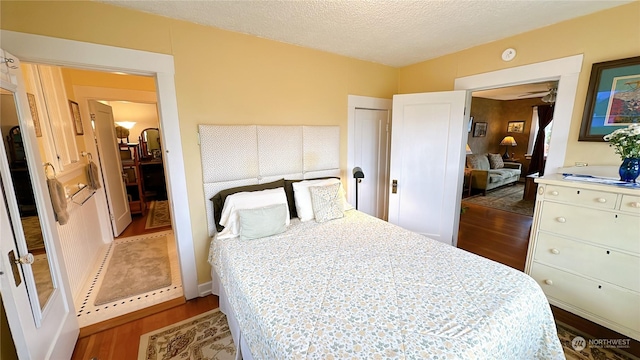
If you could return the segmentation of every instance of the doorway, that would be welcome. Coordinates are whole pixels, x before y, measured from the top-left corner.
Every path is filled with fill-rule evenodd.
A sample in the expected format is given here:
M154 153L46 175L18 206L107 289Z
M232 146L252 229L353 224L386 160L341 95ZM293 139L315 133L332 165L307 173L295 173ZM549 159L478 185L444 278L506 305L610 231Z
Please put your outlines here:
M549 134L545 173L556 173L563 167L569 130L577 88L577 81L582 65L582 54L570 57L483 74L456 79L456 89L463 89L468 90L468 97L477 91L533 83L548 84L544 86L554 85L555 101L553 131ZM466 220L464 211L461 215L461 233L465 235L462 226L466 226L466 233L476 236L478 232L484 231L487 239L495 239L501 236L505 238L503 243L489 241L487 246L480 249L465 248L468 250L497 261L505 263L519 269L523 270L522 255L526 253L530 229L531 217L490 209L486 211L478 210L474 208L474 216ZM509 216L509 220L496 221L499 217L495 214ZM494 221L496 228L487 228L488 220ZM543 97L547 95L552 91L541 89ZM529 132L535 130L530 128L533 124L533 115L529 122ZM475 243L462 240L462 245ZM524 118L526 130L528 119ZM505 262L504 258L505 254L509 254ZM530 152L528 145L525 154ZM517 222L520 226L513 227ZM533 142L530 138L526 142ZM500 131L509 130L505 128Z
M99 184L91 201L71 206L69 223L59 228L63 244L63 250L78 322L82 328L151 306L183 297L181 277L174 234L172 230L169 201L167 194L154 78L57 67L61 81L57 89L63 98L73 99L72 104L78 104L80 124L76 124L75 142L80 150L80 161L83 165L76 171L58 173L64 186L72 188L76 182L87 183L81 171L86 164L95 164ZM140 99L121 92L115 87L109 88L107 92L94 97L73 85L77 83L87 84L86 78L103 85L116 84L145 84L150 89L144 102L128 101ZM149 272L136 270L146 258L165 272ZM120 228L115 228L113 219L120 217L117 209L126 210L127 218ZM141 279L129 279L125 276L110 275L138 273ZM150 245L158 246L158 255L145 251ZM124 259L133 256L137 261L121 261L120 254L125 253ZM45 161L55 162L45 154L41 154ZM43 115L49 108L38 109ZM156 279L159 273L164 278Z
M165 131L162 136L166 149L165 153L168 190L171 201L171 210L172 222L179 259L185 297L189 299L199 296L201 292L198 287L193 239L191 225L181 141L175 91L173 56L87 43L1 30L0 31L4 49L14 53L18 59L33 62L55 64L78 68L125 72L153 77L158 93L158 109L162 126ZM12 324L18 352L25 350L25 339L20 336L22 330L31 328L34 323L27 318L23 321L14 318ZM65 323L65 333L70 334L79 328L76 321ZM65 268L60 268L61 278L64 288L69 289L69 280ZM55 260L64 263L60 247L65 245L56 240L55 245L58 249ZM74 302L70 291L64 291L63 300L69 305ZM59 341L57 348L65 351L69 349L66 342ZM49 232L56 232L55 225L42 230ZM22 103L26 104L26 94Z

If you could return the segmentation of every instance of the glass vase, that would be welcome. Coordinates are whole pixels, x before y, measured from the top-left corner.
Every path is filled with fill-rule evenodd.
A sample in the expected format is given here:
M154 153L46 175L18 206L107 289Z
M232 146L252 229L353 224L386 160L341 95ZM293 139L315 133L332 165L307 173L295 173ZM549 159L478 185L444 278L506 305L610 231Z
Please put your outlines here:
M640 158L625 158L619 168L620 181L622 181L635 183L637 178L640 174Z

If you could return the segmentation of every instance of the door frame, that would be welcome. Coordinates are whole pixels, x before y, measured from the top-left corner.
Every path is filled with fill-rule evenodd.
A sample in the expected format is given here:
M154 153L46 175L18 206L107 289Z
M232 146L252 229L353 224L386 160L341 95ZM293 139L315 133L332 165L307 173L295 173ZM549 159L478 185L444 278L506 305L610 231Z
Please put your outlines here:
M467 96L470 98L473 91L553 80L558 80L558 89L554 112L554 121L550 139L549 150L545 167L545 173L556 173L564 164L573 111L577 92L578 79L582 68L583 54L572 56L480 74L458 78L455 81L454 90L467 90Z
M178 251L184 294L188 300L199 296L195 254L189 208L184 162L180 132L174 76L174 63L173 56L169 55L63 39L4 30L0 30L0 36L3 48L25 62L43 63L83 69L103 71L116 71L139 75L153 76L156 80L156 86L159 118L161 126L164 130L161 134L163 144L165 144L164 155L168 195L170 199L172 223Z
M378 110L383 110L388 112L388 119L387 144L386 155L387 153L385 176L385 183L377 185L384 188L383 204L385 211L384 221L388 216L388 209L389 195L387 190L389 182L389 174L390 170L389 165L391 140L392 106L393 102L392 99L379 98L354 95L348 95L348 112L347 135L347 173L345 178L346 184L347 199L349 203L355 206L355 183L352 174L352 169L356 166L355 161L355 121L357 109Z

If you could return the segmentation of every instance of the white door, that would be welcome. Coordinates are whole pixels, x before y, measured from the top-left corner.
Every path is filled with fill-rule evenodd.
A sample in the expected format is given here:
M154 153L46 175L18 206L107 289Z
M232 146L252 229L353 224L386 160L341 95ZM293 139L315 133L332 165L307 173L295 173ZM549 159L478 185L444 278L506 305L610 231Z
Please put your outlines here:
M19 182L14 150L8 155L4 140L0 146L0 237L0 292L17 353L20 359L63 359L71 357L79 332L78 322L73 309L73 302L65 267L51 203L49 196L26 93L18 59L0 49L0 84L2 96L9 96L11 101L2 103L3 116L8 106L12 106L19 129L24 152L19 165L26 167L26 176L31 182L35 206L26 206L22 195L19 202L17 194L24 194L25 179ZM33 218L34 212L42 235L44 256L36 252L36 261L30 252L34 245L27 245L24 229L27 217ZM38 260L44 261L44 268L39 268ZM13 258L21 260L17 262Z
M354 165L361 168L365 176L357 186L358 202L357 200L358 210L382 219L386 219L387 205L386 201L387 195L388 154L389 134L389 111L385 110L356 108L354 123Z
M94 127L97 146L99 154L100 166L104 183L112 226L114 236L118 236L132 221L125 185L119 149L115 132L115 125L111 107L93 100L89 100L89 107Z
M466 131L465 113L466 91L444 92L396 95L393 99L393 115L390 172L389 221L399 226L451 245L456 245L459 218L463 162Z

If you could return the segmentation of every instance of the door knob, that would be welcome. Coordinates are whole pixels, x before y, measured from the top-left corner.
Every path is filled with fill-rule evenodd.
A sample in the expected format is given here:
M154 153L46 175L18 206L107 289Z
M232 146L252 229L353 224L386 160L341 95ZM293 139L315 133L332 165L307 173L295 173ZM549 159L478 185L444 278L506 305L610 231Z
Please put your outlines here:
M21 264L25 265L26 264L30 265L33 264L34 260L34 256L30 253L28 253L14 260L16 264Z

